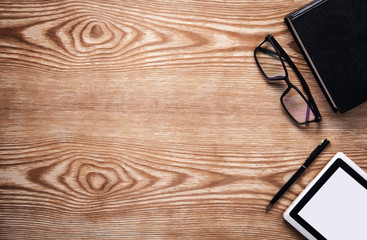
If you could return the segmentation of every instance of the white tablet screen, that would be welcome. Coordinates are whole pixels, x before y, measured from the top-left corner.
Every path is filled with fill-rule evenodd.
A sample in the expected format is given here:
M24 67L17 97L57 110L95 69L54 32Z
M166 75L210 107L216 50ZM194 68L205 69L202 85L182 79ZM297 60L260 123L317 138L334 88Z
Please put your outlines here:
M298 215L321 233L326 239L360 239L363 235L363 239L367 239L367 192L365 188L341 168L338 168L334 173L316 193L304 207L299 211Z

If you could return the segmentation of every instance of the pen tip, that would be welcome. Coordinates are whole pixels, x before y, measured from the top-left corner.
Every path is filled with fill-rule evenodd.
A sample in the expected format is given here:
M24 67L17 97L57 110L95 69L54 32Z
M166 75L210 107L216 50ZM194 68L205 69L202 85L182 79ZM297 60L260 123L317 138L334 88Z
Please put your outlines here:
M268 212L273 205L270 203L269 203L265 209L266 212Z

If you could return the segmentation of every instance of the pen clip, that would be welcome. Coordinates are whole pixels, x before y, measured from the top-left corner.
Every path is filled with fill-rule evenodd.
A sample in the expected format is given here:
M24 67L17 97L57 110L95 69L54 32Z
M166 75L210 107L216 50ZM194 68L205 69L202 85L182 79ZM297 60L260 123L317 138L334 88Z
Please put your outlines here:
M321 153L330 142L328 139L324 139L309 155L305 161L304 164L307 168L308 166L314 159L316 157Z

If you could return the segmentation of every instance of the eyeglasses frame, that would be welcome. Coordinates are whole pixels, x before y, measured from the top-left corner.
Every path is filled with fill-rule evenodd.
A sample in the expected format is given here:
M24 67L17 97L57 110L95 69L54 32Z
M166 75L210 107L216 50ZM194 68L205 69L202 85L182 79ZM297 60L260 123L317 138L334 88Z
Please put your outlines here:
M267 80L272 81L284 80L287 84L287 88L280 97L280 101L283 107L287 113L295 123L300 124L305 124L307 125L312 122L320 122L322 119L321 115L313 98L309 88L306 82L301 74L293 62L288 55L280 45L271 34L266 36L264 41L255 48L254 53L255 60L260 70ZM306 120L305 122L300 122L295 119L290 113L284 104L283 101L284 96L291 90L291 88L295 89L301 96L305 101L310 109L313 113L316 118L310 121ZM285 72L285 76L270 78L268 77L262 68L257 58L256 54L260 49L267 52L277 56L281 62ZM302 87L308 98L308 100L303 94L295 85L291 83L288 77L288 72L283 59L286 61L296 74L300 81ZM260 47L267 41L272 45L276 53L266 49Z

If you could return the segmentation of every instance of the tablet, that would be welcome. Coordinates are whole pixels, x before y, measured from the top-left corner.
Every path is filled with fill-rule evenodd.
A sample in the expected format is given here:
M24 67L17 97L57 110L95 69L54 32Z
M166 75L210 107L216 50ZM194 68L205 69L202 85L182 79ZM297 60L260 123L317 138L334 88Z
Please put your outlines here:
M333 158L307 187L302 192L284 213L284 218L308 239L327 239L331 240L336 239L351 239L355 240L362 239L367 239L367 174L346 156L342 153L337 153Z

